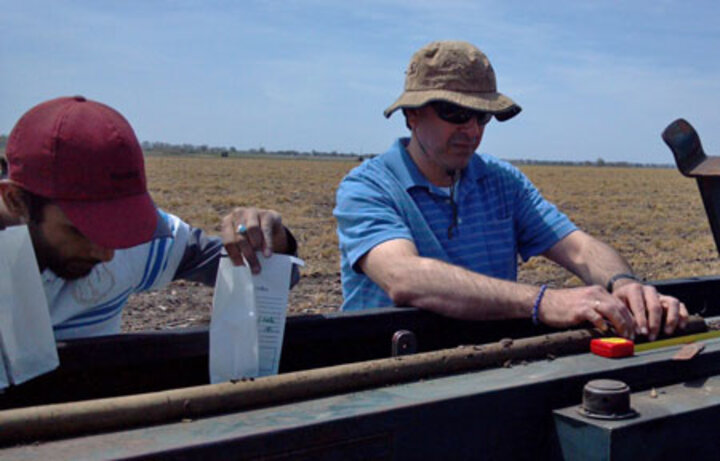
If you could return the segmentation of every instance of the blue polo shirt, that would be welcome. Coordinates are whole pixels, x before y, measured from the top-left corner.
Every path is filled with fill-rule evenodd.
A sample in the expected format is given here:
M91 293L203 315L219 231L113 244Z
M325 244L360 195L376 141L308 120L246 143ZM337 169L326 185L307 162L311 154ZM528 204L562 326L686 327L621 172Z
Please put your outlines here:
M414 242L420 256L438 259L489 276L513 281L517 279L517 259L519 254L524 260L544 252L577 228L565 215L543 197L523 173L510 164L486 154L474 155L455 186L455 202L457 206L457 223L453 222L453 209L448 191L431 184L417 168L406 149L409 139L398 139L387 153L365 162L347 175L338 188L334 213L338 223L339 244L341 252L341 275L344 300L342 310L355 310L394 305L387 294L357 267L358 261L378 244L395 239L406 239ZM452 238L447 233L453 223Z

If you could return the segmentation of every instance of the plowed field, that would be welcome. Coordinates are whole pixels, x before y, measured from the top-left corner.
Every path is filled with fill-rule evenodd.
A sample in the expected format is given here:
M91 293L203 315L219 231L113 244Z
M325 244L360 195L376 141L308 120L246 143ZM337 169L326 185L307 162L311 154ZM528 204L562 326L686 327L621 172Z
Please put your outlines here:
M290 313L327 312L338 308L342 299L335 223L332 214L335 188L344 175L358 163L354 160L267 159L192 157L148 157L147 162L149 187L157 205L212 234L218 234L220 218L235 206L255 206L277 210L298 239L301 257L307 262L300 283L291 293ZM578 226L615 247L630 262L637 272L648 279L661 279L716 274L720 271L720 263L695 182L670 169L657 169L534 165L521 167L547 198L557 204ZM134 296L125 312L124 331L199 325L208 322L213 289L184 282L175 282L165 290ZM548 283L552 286L572 286L580 283L577 278L542 258L536 258L520 265L520 281L532 283Z

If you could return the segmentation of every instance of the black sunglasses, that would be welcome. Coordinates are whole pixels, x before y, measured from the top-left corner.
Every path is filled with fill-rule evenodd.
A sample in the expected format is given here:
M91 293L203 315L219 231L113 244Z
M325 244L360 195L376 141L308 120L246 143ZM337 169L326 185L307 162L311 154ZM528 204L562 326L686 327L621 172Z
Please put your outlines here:
M431 106L439 118L449 123L458 125L467 123L467 122L475 117L480 125L485 125L491 120L492 114L488 112L479 111L465 108L458 105L443 101L435 101L430 103Z

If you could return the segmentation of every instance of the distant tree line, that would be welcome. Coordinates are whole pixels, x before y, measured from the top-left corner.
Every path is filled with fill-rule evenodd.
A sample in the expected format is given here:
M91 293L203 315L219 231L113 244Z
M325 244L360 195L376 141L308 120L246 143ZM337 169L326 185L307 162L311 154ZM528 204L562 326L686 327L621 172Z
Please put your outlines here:
M350 157L354 156L362 159L370 157L375 155L360 155L353 153L341 153L336 151L326 152L314 150L308 152L293 150L286 150L270 151L262 147L241 150L234 147L216 146L185 144L174 144L163 142L153 142L145 141L141 143L144 152L148 155L206 155L226 157L255 156L272 156L295 157L300 156L323 157Z
M336 157L349 158L354 157L359 161L377 156L373 154L342 153L335 151L327 152L312 150L308 152L292 150L269 151L262 147L241 150L232 146L226 147L209 146L205 144L199 145L187 144L174 144L163 142L155 142L143 141L141 145L146 155L204 155L226 157L259 156L309 157L332 158ZM616 167L669 168L675 168L670 164L655 164L605 161L602 157L594 161L566 161L523 159L514 159L509 161L516 165L582 166ZM4 154L8 138L8 135L0 135L0 154Z
M671 164L640 163L621 161L607 161L599 157L596 161L568 161L546 160L522 159L518 159L508 160L515 165L537 165L560 166L585 166L608 167L633 168L674 168L675 166Z

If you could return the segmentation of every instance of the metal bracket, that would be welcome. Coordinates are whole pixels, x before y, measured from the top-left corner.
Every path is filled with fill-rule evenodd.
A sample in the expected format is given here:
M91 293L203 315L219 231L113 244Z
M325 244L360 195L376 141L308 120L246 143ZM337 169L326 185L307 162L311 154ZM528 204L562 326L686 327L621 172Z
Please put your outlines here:
M413 354L417 352L417 340L415 335L412 331L406 330L397 330L392 337L392 357L396 357L400 356Z
M669 125L662 133L662 138L671 150L674 156L678 169L684 176L696 178L697 182L718 252L720 253L720 157L710 157L705 154L699 136L690 123L683 119L677 119Z

